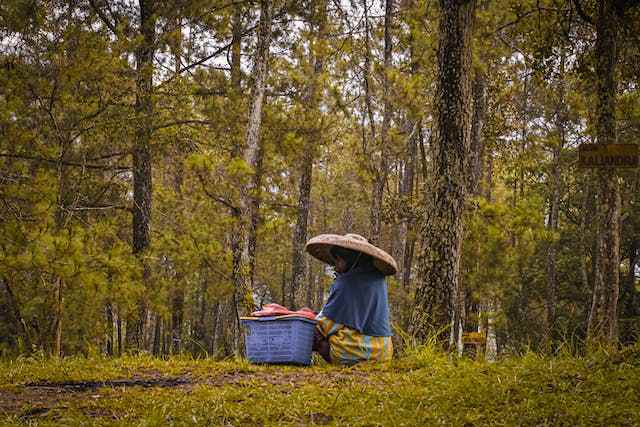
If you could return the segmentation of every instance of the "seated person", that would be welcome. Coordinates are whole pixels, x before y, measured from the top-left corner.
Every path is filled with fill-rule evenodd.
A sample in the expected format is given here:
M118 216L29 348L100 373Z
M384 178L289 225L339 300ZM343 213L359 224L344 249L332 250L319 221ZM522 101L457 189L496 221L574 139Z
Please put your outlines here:
M339 235L324 234L311 239L306 246L307 251L313 256L334 266L337 276L331 287L327 302L316 318L317 322L313 349L330 363L349 365L365 360L384 361L391 360L393 351L386 283L383 276L395 274L397 267L392 257L385 252L371 244L363 237L355 234Z

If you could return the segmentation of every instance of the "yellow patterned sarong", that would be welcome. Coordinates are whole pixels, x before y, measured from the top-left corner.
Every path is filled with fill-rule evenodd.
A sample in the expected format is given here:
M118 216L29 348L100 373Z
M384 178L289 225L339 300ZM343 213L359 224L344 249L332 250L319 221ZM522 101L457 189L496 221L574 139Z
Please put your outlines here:
M361 361L388 361L392 359L393 352L392 337L380 337L364 335L358 331L336 322L326 317L320 313L316 318L317 322L316 327L324 337L328 339L330 347L330 354L332 363L346 365L351 365Z

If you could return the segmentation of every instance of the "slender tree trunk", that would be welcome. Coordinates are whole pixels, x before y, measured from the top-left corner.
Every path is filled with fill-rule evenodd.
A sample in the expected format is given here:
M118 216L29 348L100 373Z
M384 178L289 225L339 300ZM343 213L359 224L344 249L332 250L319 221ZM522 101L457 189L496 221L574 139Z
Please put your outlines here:
M307 87L307 92L303 100L306 107L306 114L305 141L303 151L303 155L300 173L299 194L297 216L292 245L292 269L291 288L289 296L289 307L293 309L297 308L296 294L306 274L305 268L306 264L304 253L304 246L307 239L307 230L312 182L313 163L315 155L315 151L321 137L320 121L318 108L321 96L321 90L320 81L323 70L324 57L321 45L324 41L327 1L321 1L315 6L314 16L311 26L316 26L314 39L312 44L310 61L313 65L313 72Z
M498 354L497 338L495 326L495 320L497 313L499 309L499 306L495 298L492 298L487 308L487 328L486 333L485 356L485 360L489 362L496 362Z
M401 196L407 204L407 211L402 213L400 232L401 255L400 260L400 269L398 277L401 281L405 295L409 295L410 291L410 283L412 266L415 243L415 219L413 218L414 184L416 180L417 154L418 147L421 142L422 134L422 121L420 117L416 115L414 120L410 120L408 128L410 133L407 140L406 153L406 159L404 163L404 171L401 184ZM411 61L411 75L416 76L420 70L418 59L415 54L415 41L412 35L409 42ZM409 305L403 308L403 319L402 323L405 329L407 328L411 311Z
M153 89L153 78L155 43L155 31L156 19L154 15L154 0L139 0L141 41L136 50L136 101L135 106L136 120L135 141L133 149L133 220L132 224L133 232L133 253L139 257L143 267L143 282L146 286L150 286L150 269L144 258L144 254L150 245L151 207L152 201L152 163L150 146L152 133L153 107L152 93ZM148 333L145 329L148 316L148 308L145 296L139 303L139 318L130 327L130 339L138 345L148 346L149 342L143 342Z
M370 36L369 5L367 0L363 0L365 33L364 38L365 45L363 77L364 93L364 108L366 111L366 118L364 111L362 119L362 137L363 155L368 158L372 155L371 149L375 150L376 138L376 130L372 100L372 81L371 77L372 61L372 57ZM372 243L376 243L380 229L380 209L375 207L379 198L377 194L379 187L376 183L378 171L375 170L375 162L368 163L369 170L374 178L371 204L370 227L369 239ZM370 136L368 142L365 122L368 119ZM351 232L351 223L344 231Z
M54 345L54 349L53 353L54 357L58 358L62 357L62 324L64 311L63 306L63 281L59 276L56 280L56 323Z
M603 291L602 293L603 283L600 259L601 255L600 250L602 236L600 223L596 223L591 242L591 278L592 298L590 310L588 318L587 329L587 337L590 337L596 333L592 331L597 321L598 311L602 304ZM597 202L597 184L595 184L593 198L594 205L592 209L593 217L597 217L598 207L596 206Z
M598 200L600 232L599 258L602 281L602 286L594 292L595 310L589 326L589 340L607 342L612 344L617 341L617 307L619 291L620 231L619 227L621 204L618 179L615 170L600 170L598 174L599 188ZM596 25L596 66L598 99L596 133L599 145L615 143L617 139L615 117L617 85L616 81L617 43L617 32L618 22L616 10L616 2L612 0L602 0L598 6L598 15Z
M255 162L252 186L254 196L250 196L251 200L250 211L250 227L249 227L247 244L245 248L245 258L248 259L248 271L249 289L255 290L256 269L257 261L257 241L258 230L261 220L260 214L262 179L264 171L263 167L264 149L261 142L259 142L259 148ZM255 301L252 303L255 308Z
M184 296L182 291L175 290L172 300L171 320L172 352L174 354L179 354L182 350L182 339L183 333L182 329L183 319Z
M220 303L216 302L212 307L212 316L211 338L210 342L209 351L211 355L215 355L218 348L219 337L220 313L221 312Z
M561 174L561 155L565 145L566 112L565 103L565 84L564 80L565 64L564 52L561 53L558 88L559 101L556 110L556 131L559 137L553 148L553 154L549 181L550 207L546 228L554 234L559 231L559 212L562 187ZM547 292L545 304L546 315L543 345L548 351L552 350L555 339L555 330L557 295L557 255L558 245L554 236L548 247L546 263L547 277Z
M581 233L579 241L580 261L580 273L582 285L584 289L591 289L588 264L588 233ZM592 212L590 212L590 207L594 206L593 195L590 183L588 181L583 184L585 188L585 193L583 198L580 221L580 230L587 230L587 224L593 217Z
M56 232L60 232L65 228L68 214L67 210L70 203L68 199L69 191L68 172L67 168L64 164L69 145L62 135L58 135L60 148L59 160L57 166L58 182L57 205L55 220L55 228ZM57 358L62 357L62 338L63 332L64 298L63 294L64 284L64 279L56 274L54 279L56 288L55 293L55 328L53 346L53 356Z
M468 157L467 194L474 196L479 196L480 180L483 172L484 150L484 141L482 135L486 113L486 77L483 71L479 70L475 70L472 86L473 112L471 122L471 130ZM462 338L465 327L466 317L466 290L463 282L459 280L458 285L453 296L454 300L453 305L453 318L450 339L450 349L456 348L459 355L462 356L464 348L464 344Z
M471 60L471 29L474 18L475 1L451 0L440 0L441 15L439 29L438 68L438 85L436 99L436 116L438 131L435 141L433 188L428 197L428 211L421 233L423 239L419 259L419 279L411 325L413 334L419 338L425 338L430 331L438 331L451 325L453 296L458 288L461 247L463 232L462 217L466 192L466 168L470 135L470 98L469 75Z
M152 345L152 354L156 356L160 356L162 349L162 341L161 343L163 328L163 318L158 314L154 314L154 329Z
M196 325L194 338L196 342L202 345L202 348L207 348L206 342L208 342L206 322L206 317L208 310L207 298L209 285L209 281L204 268L204 267L200 270L204 273L201 279L201 285L199 291L200 294L199 299L198 316Z
M316 287L317 283L316 272L312 265L311 260L307 258L307 265L308 279L307 277L308 284L306 288L306 301L305 305L310 308L314 307L314 297L316 293Z
M483 171L485 146L482 134L485 121L487 105L486 93L487 91L486 76L484 72L480 70L475 70L472 87L473 107L473 113L471 125L471 131L469 157L469 174L468 193L474 196L480 195L480 184L482 179Z
M408 213L404 211L401 221L400 231L401 253L401 267L399 272L403 288L406 293L409 292L413 254L415 243L414 223L413 218L409 217ZM410 136L407 140L407 155L401 188L401 196L408 205L412 205L413 199L418 140L421 135L419 130L421 126L421 122L419 119L415 124Z
M546 265L547 277L547 291L545 305L546 316L545 317L545 332L544 345L548 351L551 349L554 340L557 297L557 273L556 269L557 257L557 243L553 240L549 245L547 253ZM556 234L559 228L558 219L560 199L560 172L559 161L561 148L555 147L554 149L551 182L551 188L550 208L547 223L547 229Z
M240 332L238 318L238 296L244 284L243 267L243 237L244 227L241 208L232 208L231 213L233 220L233 227L229 237L232 255L232 271L231 276L234 287L234 291L222 308L217 304L214 334L212 348L212 352L216 351L220 340L218 336L222 337L222 346L225 350L230 349L232 353L238 353L239 349L233 343L237 342ZM241 55L242 25L241 5L235 4L232 20L232 31L233 37L231 50L232 54L231 69L231 99L235 107L240 108L242 93ZM241 158L243 142L239 137L234 137L232 156L236 158ZM240 134L239 126L235 133Z
M118 312L116 323L116 328L117 328L116 332L117 340L117 350L116 354L119 358L122 354L123 350L123 322L120 316L120 313Z
M252 286L255 262L255 231L257 227L257 219L259 203L259 187L261 175L262 149L260 141L260 131L262 119L262 111L266 85L271 37L271 2L267 0L262 0L258 32L258 41L253 68L254 84L252 91L246 136L246 142L243 152L243 157L247 165L253 170L246 187L242 189L241 202L241 234L242 256L236 284L236 301L239 309L244 313L250 312L254 309L253 290Z
M380 147L375 153L376 163L374 166L374 175L372 193L371 218L370 222L371 224L370 240L375 243L380 239L382 220L382 209L385 186L387 180L388 170L389 143L388 138L391 122L392 109L390 91L390 78L392 55L392 33L394 6L394 0L385 0L385 6L384 29L384 57L382 83L383 81L383 114L381 131L380 136Z

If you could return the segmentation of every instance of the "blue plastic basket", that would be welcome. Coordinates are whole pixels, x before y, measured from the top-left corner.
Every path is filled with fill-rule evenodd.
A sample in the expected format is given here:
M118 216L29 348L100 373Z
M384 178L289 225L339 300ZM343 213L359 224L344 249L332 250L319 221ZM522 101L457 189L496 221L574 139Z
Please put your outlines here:
M242 319L242 323L248 328L245 340L247 358L254 363L294 364L307 365L311 364L311 357L314 334L315 321L301 317L284 318L278 319L271 317L263 317L251 319Z

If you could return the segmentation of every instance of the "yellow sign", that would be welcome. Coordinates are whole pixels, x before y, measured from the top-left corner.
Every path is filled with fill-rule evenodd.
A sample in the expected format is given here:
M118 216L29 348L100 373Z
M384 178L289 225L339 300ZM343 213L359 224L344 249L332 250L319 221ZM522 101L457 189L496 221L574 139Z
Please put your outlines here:
M640 166L640 146L636 144L582 144L578 150L578 165L582 167L593 168L634 168Z
M469 344L485 344L486 340L486 334L483 332L464 332L462 338L463 342Z

